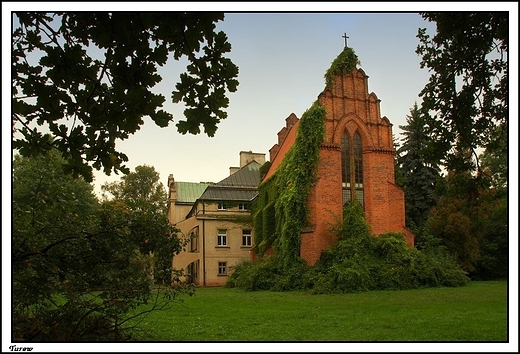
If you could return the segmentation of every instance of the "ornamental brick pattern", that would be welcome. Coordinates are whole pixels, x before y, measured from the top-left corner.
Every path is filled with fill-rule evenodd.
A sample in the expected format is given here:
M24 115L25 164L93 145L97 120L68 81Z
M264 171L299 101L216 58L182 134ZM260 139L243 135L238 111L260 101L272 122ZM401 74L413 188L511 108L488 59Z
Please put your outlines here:
M362 69L358 69L347 75L336 75L330 88L325 89L318 97L320 104L326 108L325 130L326 134L324 141L320 147L320 156L317 173L318 179L308 198L308 205L310 213L309 225L301 235L300 255L310 265L315 264L322 252L337 241L330 227L342 219L341 137L345 131L351 137L358 133L362 140L364 203L365 216L373 234L378 235L388 232L401 232L410 246L414 245L414 235L405 226L405 214L404 191L395 184L394 171L394 150L392 132L392 125L388 119L380 115L380 101L375 94L368 91L368 77ZM278 142L270 151L271 167L264 179L264 181L274 174L290 147L294 144L298 125L298 118L292 113L286 120L286 126L278 133Z

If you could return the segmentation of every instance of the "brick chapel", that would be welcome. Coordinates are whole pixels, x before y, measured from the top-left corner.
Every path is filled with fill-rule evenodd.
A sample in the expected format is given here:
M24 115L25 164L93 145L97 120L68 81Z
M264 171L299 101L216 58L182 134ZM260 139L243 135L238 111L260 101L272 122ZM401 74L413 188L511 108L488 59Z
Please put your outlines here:
M326 108L325 127L326 136L320 147L320 154L317 173L318 178L308 197L308 209L310 213L309 225L300 236L300 255L309 265L313 265L319 259L322 252L337 241L330 228L342 214L344 205L354 199L360 202L364 209L366 219L373 234L378 235L388 232L399 232L405 235L405 240L412 247L414 243L414 235L405 227L405 201L403 189L395 184L394 167L394 159L395 149L393 144L392 125L386 116L381 117L380 101L374 92L369 93L368 84L368 77L362 69L356 68L349 73L335 74L332 81L318 97L319 103ZM261 182L264 182L272 176L288 151L295 142L299 119L292 113L285 121L286 125L278 132L278 142L269 150L271 165Z

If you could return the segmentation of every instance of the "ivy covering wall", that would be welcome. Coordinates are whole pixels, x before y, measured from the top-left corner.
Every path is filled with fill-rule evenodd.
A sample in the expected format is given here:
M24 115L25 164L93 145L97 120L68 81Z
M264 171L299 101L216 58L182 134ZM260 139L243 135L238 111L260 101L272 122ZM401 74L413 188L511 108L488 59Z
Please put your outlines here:
M325 130L324 123L326 111L317 101L301 116L295 143L290 149L274 175L259 186L259 194L253 206L253 220L255 232L255 250L261 257L270 247L274 249L276 259L281 261L283 266L289 266L299 259L300 243L300 234L307 225L309 215L307 201L311 188L316 181L316 171L319 158L319 148L325 136ZM346 47L331 64L325 75L326 86L330 87L334 75L339 74L343 75L351 73L360 62L353 49Z
M275 257L285 265L290 265L299 259L300 241L300 234L307 225L308 217L307 199L311 189L316 180L316 171L319 158L319 147L323 141L325 132L324 121L326 110L316 101L301 117L295 142L288 152L274 175L259 187L259 194L253 206L253 217L255 232L255 250L261 257L271 246L275 251Z
M334 75L339 74L345 75L350 73L356 69L356 65L361 64L357 56L352 48L346 47L331 64L331 65L324 75L325 79L326 87L328 88L331 86Z
M252 207L253 220L255 231L255 251L262 257L270 247L275 253L256 262L245 260L236 266L234 271L228 279L227 286L238 287L248 290L272 290L276 291L307 290L313 293L328 293L391 289L406 289L431 286L462 286L469 280L464 272L449 255L439 249L427 254L407 245L402 234L390 233L377 237L371 234L361 206L356 202L350 203L344 210L343 220L332 228L339 241L324 252L315 266L307 267L300 257L300 235L307 225L309 214L307 202L310 191L317 178L317 168L320 156L319 149L325 135L325 108L316 102L301 116L295 142L273 175L259 186L259 194ZM354 70L359 61L352 48L346 48L334 61L325 75L326 84L329 89L335 74L348 75ZM271 166L266 165L262 169L264 175Z

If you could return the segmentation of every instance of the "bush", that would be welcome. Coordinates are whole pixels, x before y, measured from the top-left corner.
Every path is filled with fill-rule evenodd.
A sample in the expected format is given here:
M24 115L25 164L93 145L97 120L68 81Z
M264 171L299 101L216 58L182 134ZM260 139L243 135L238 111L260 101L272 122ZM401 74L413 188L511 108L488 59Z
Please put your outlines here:
M288 265L277 260L277 253L267 259L256 263L249 261L240 264L229 280L231 285L250 290L267 290L282 291L303 289L315 294L328 293L343 293L376 290L397 290L436 286L462 286L469 281L465 271L458 266L454 257L449 256L442 248L433 248L428 251L422 252L415 248L408 246L402 234L393 232L384 234L377 237L370 234L368 226L364 220L362 207L354 201L345 210L345 219L335 228L339 241L324 252L314 266L307 268L302 260Z
M475 270L471 275L472 279L483 280L506 279L508 275L508 235L508 219L507 200L503 198L498 200L494 201L494 206L485 221L483 229L483 235L480 241L480 256Z
M269 260L263 260L255 262L248 260L244 260L236 265L234 271L228 279L226 285L229 287L238 287L249 291L262 290L270 290L274 283L274 277L275 269Z
M469 281L467 274L458 264L455 256L451 255L444 251L438 250L439 251L425 252L423 254L425 259L425 263L424 267L418 276L424 284L426 286L449 286L451 287L462 286L468 283Z
M284 268L279 260L274 257L269 258L254 262L249 260L245 260L236 265L235 270L229 278L226 284L227 287L237 287L251 291L261 290L284 291L296 290L304 288L302 280L305 272L305 266L303 261L295 264L288 268Z
M305 278L306 287L311 289L313 293L343 292L355 292L373 290L395 290L434 286L460 286L466 284L469 280L463 270L456 264L454 259L444 254L426 254L407 245L402 234L394 233L389 233L377 237L369 235L360 235L340 241L323 254L318 263L307 272Z

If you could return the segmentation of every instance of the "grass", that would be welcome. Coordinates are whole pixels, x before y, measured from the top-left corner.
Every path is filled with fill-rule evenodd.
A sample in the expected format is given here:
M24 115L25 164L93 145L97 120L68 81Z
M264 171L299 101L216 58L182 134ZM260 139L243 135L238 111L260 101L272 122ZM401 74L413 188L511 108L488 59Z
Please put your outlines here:
M152 341L256 341L352 341L356 342L373 341L462 341L491 341L504 342L508 340L507 325L507 283L503 281L488 282L473 282L466 286L457 288L433 288L398 291L378 291L352 294L310 295L303 292L248 292L234 288L198 288L194 296L186 298L184 304L177 304L169 310L152 313L141 323L143 328L141 340Z

